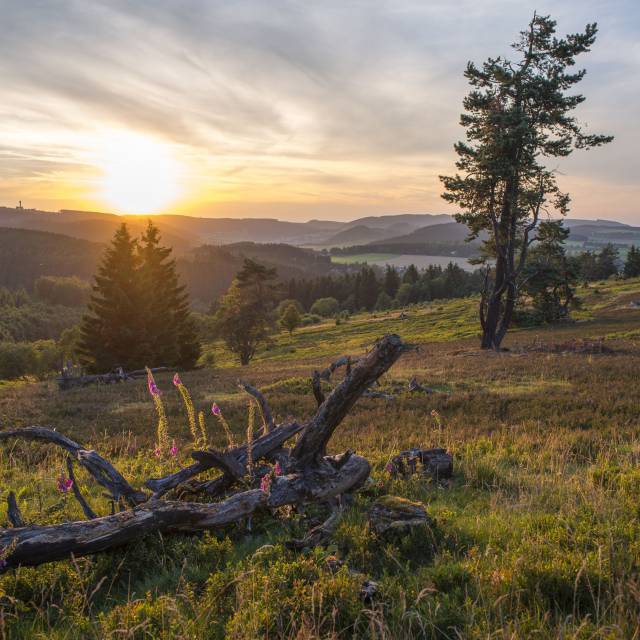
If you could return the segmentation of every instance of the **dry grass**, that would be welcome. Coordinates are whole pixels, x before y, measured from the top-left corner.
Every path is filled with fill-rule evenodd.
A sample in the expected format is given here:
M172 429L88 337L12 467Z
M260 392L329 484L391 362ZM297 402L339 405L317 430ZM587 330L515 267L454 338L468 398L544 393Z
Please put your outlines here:
M358 496L329 548L294 555L281 544L308 526L302 516L254 518L252 531L234 526L217 536L161 538L155 535L129 548L97 557L21 571L0 578L0 632L11 638L259 638L640 638L640 439L639 435L640 353L637 340L640 311L623 308L625 300L640 298L640 281L600 284L582 292L585 302L580 323L554 328L513 332L507 346L609 336L614 354L478 352L472 300L433 304L411 312L409 320L359 317L346 325L327 325L280 337L247 368L239 369L216 345L220 366L181 375L199 409L207 409L213 400L221 405L239 441L245 430L245 399L234 384L240 375L265 390L277 417L306 416L314 410L307 380L311 370L346 352L357 353L362 345L391 329L422 347L406 355L381 382L386 389L404 388L410 376L442 392L414 397L402 391L394 402L362 399L331 441L333 450L355 449L373 461L373 483ZM5 386L0 392L0 426L48 424L114 457L124 472L139 480L160 468L148 451L153 446L155 418L144 380L115 386L58 393L53 383ZM26 518L41 523L81 516L76 504L55 493L55 480L64 462L59 452L18 444L0 454L2 490L16 490ZM378 542L367 528L366 510L373 497L389 493L423 501L435 522L432 532L385 543ZM411 445L442 445L455 453L456 476L446 489L414 478L391 480L382 469L391 455ZM171 432L186 457L190 438L186 417L168 376L160 376ZM333 575L325 562L334 553L380 584L380 598L365 606L358 595L358 579L344 570ZM87 482L83 486L96 510L108 510L98 490ZM215 444L224 446L224 435L211 416L207 426ZM440 428L430 414L434 408L443 419Z

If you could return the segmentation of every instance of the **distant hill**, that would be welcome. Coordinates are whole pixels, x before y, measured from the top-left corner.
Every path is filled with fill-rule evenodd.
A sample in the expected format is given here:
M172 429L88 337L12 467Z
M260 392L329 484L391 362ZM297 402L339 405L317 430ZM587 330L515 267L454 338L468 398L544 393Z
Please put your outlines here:
M372 228L365 225L355 225L339 232L324 242L328 246L341 246L357 244L366 244L370 242L384 239L391 234L388 230L377 228Z
M159 216L119 216L111 213L69 210L54 212L0 207L0 226L28 229L58 233L96 242L107 242L119 224L126 221L135 235L141 233L149 218L161 228L166 241L179 255L203 244L225 245L240 242L273 243L285 243L300 246L330 246L336 234L358 226L387 230L387 235L409 233L418 228L451 220L448 215L410 214L372 216L351 222L340 222L321 220L313 220L302 223L263 218L204 218L170 214ZM365 239L353 239L358 242L367 242L376 239L375 230Z
M454 222L447 222L445 223L432 225L420 228L408 234L395 236L384 240L384 245L405 244L432 243L460 243L464 242L468 235L469 231L465 225Z
M95 272L104 245L59 234L23 229L0 228L0 285L13 289L22 288L31 289L34 281L41 275L76 276L85 280L90 280Z
M178 270L194 301L199 300L207 304L226 291L234 276L240 269L245 257L254 259L270 267L275 267L281 280L322 275L336 268L327 255L307 249L284 244L261 244L246 242L223 246L203 245L184 252L177 257ZM32 290L35 280L42 275L75 276L91 282L106 245L61 234L29 229L0 228L0 287ZM163 244L170 245L165 239L162 224Z

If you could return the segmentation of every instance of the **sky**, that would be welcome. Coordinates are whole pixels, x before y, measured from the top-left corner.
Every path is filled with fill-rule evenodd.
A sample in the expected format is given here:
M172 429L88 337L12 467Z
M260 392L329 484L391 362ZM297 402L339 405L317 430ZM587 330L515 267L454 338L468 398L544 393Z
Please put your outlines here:
M453 213L456 209L442 200L438 175L454 172L453 143L465 136L458 119L468 87L462 74L467 62L510 53L509 47L536 11L556 18L560 35L581 30L587 22L598 22L600 33L592 51L577 60L588 72L578 90L588 98L576 113L590 132L615 135L612 144L553 161L562 188L572 193L571 217L615 219L640 225L640 3L636 0L296 0L0 0L0 205L33 207L47 210L82 209L131 213L174 213L218 217L271 217L301 221L313 218L340 220L385 213Z

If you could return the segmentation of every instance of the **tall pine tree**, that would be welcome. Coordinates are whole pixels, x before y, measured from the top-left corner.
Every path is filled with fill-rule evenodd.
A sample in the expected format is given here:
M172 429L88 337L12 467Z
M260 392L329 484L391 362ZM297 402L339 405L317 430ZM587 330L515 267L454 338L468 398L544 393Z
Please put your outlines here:
M124 223L117 231L96 276L88 312L83 319L81 327L81 352L88 365L95 371L104 371L120 366L129 369L162 365L190 368L194 366L201 352L194 324L190 316L188 296L184 287L179 284L174 260L170 256L172 250L161 246L158 229L150 222L139 243L132 238Z
M569 156L575 148L587 149L609 142L612 137L585 134L571 112L584 101L584 97L570 90L584 78L585 70L572 70L577 56L589 51L596 39L597 26L589 23L583 32L560 38L555 37L556 24L550 17L534 15L528 28L513 46L519 58L515 63L502 57L490 58L479 68L470 62L464 74L473 88L465 99L461 123L466 129L467 142L456 143L458 175L441 177L445 188L444 199L461 207L456 220L467 225L473 239L486 232L488 239L484 244L485 255L494 261L480 305L480 321L482 328L482 347L498 349L511 323L528 250L541 217L554 210L563 215L568 211L569 197L559 191L554 170L544 166L545 159Z
M94 371L107 371L119 365L125 368L136 368L143 365L144 344L140 341L144 331L144 310L141 304L142 294L139 276L140 259L136 249L136 241L131 237L126 224L122 224L115 234L111 244L107 249L96 276L87 314L83 317L81 328L80 351L87 365Z
M148 363L156 363L171 364L187 369L194 366L200 354L200 347L194 323L190 315L189 298L185 286L179 284L175 260L171 258L172 249L160 245L160 234L158 229L150 220L138 246L140 261L140 279L143 292L142 301L146 312L145 321L146 336L144 342L147 352L146 359Z

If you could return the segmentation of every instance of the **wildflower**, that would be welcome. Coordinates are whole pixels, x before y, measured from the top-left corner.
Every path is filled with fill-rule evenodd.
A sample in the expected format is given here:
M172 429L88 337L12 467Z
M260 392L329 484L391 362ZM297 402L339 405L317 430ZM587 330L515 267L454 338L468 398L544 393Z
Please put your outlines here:
M283 471L279 461L277 461L274 468L274 472L276 476L280 476L283 475Z
M73 485L73 481L69 478L65 478L62 474L57 481L57 488L61 493L66 494Z
M156 384L152 373L150 369L146 367L149 392L153 399L158 417L157 434L157 443L156 456L159 458L163 450L167 450L169 446L168 423L163 403L161 397L161 393Z
M431 416L435 418L439 417L439 414L437 410L436 409L432 409L431 414Z
M212 414L216 416L222 425L226 435L229 447L235 446L234 440L229 425L223 415L221 410L219 406L214 402L211 409Z
M154 451L154 455L159 458L162 454L162 451L160 447L157 447Z
M161 391L160 390L157 386L155 382L152 378L148 378L148 388L151 395L155 398L155 397L159 397L161 395Z
M254 429L255 407L254 403L250 400L248 401L247 416L247 443L246 447L247 455L247 468L250 476L253 476L253 451Z
M385 465L385 472L386 470L389 474L393 474L395 472L395 468L393 464L390 462Z
M265 494L269 493L271 487L272 481L272 479L270 473L268 473L263 476L260 483L260 490Z
M175 457L177 455L178 451L178 449L175 443L175 440L173 440L172 443L172 445L169 451L171 455Z
M199 434L196 422L195 409L190 394L188 390L181 380L178 373L175 373L173 379L173 383L180 393L187 413L189 427L193 440L195 448L202 448L206 447L206 435L202 429Z

